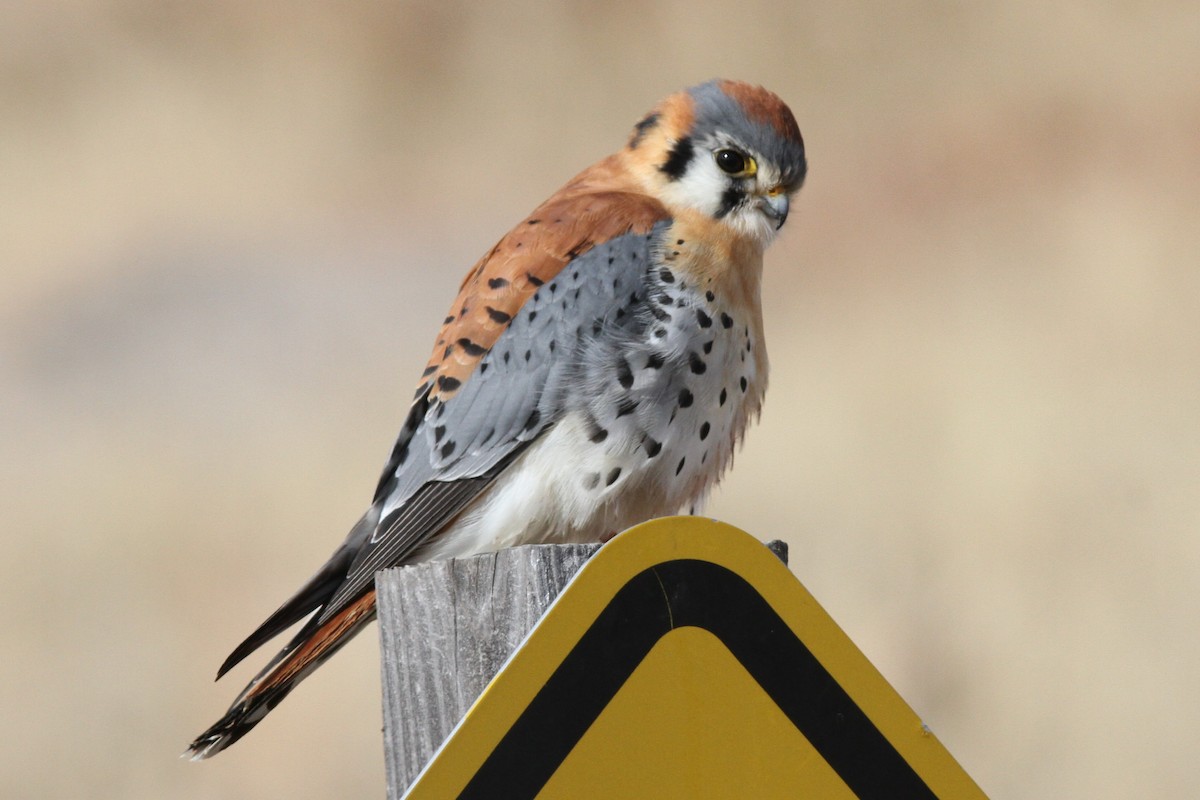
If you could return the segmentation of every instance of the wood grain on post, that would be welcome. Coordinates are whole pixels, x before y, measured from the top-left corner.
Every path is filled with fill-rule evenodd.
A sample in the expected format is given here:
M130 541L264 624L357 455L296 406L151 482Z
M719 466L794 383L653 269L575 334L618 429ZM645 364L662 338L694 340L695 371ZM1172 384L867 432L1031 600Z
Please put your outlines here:
M385 751L389 798L400 798L488 684L599 544L529 545L466 558L430 562L383 571L376 578L381 647ZM787 544L772 541L767 546L786 563Z

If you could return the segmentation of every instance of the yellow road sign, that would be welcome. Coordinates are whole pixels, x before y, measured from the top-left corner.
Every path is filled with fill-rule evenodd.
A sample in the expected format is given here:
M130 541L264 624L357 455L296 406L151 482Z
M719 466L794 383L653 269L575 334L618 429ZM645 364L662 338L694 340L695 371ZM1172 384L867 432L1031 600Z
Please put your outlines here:
M639 525L611 540L581 570L482 695L407 794L407 798L588 798L593 797L716 798L929 798L973 800L986 796L783 564L754 538L726 524L695 517L674 517Z

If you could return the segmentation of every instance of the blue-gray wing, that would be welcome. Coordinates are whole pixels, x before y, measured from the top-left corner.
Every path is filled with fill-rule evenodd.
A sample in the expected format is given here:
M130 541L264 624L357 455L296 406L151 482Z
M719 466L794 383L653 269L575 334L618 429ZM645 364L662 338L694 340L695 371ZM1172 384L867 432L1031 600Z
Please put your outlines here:
M431 539L481 493L520 453L563 416L566 392L579 373L581 355L589 339L618 332L635 337L644 321L630 310L644 297L647 272L656 243L669 221L657 223L649 234L628 233L598 245L566 264L555 278L543 284L525 303L461 387L448 401L429 400L428 390L418 397L380 484L376 500L379 523L369 537L363 536L346 579L323 610L320 619L326 620L372 585L376 571L403 563L419 547Z

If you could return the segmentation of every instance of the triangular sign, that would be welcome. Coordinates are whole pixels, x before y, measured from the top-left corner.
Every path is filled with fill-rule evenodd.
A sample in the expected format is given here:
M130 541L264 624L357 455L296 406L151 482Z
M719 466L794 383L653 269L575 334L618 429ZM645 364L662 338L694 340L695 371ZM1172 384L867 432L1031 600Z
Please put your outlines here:
M659 519L630 529L604 546L580 571L460 723L405 796L413 800L440 798L534 799L599 797L760 798L927 798L975 800L986 796L786 567L756 539L726 524L695 517Z

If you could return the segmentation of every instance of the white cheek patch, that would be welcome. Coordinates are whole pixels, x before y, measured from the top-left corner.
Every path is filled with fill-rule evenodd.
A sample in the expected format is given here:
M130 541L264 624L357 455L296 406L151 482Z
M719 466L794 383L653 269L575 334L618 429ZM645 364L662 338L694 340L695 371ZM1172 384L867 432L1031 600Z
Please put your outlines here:
M710 216L715 216L719 208L722 196L728 185L727 177L719 171L714 162L704 152L695 157L681 178L667 183L662 190L669 204L683 206L696 209Z

